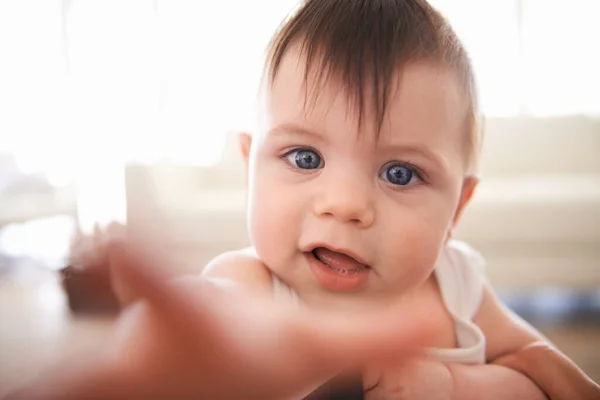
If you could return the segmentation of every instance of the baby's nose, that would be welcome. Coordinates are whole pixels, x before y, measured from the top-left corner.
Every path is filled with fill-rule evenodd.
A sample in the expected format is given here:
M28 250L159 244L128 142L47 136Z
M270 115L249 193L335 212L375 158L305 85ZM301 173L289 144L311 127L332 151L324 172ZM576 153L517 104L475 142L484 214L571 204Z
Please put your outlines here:
M343 223L351 223L366 229L373 224L375 217L375 211L372 196L372 188L368 185L355 179L350 178L346 178L331 184L324 185L319 197L315 202L315 212L318 216L325 217L331 217Z

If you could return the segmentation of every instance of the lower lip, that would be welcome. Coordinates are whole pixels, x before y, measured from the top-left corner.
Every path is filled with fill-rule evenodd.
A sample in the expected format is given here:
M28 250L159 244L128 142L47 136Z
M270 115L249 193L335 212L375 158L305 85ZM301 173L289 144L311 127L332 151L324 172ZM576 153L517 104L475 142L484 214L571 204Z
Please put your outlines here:
M369 268L362 268L351 273L341 273L325 264L316 258L312 252L305 253L308 263L309 268L318 283L325 288L332 291L345 292L357 291L365 285L368 279L369 273Z

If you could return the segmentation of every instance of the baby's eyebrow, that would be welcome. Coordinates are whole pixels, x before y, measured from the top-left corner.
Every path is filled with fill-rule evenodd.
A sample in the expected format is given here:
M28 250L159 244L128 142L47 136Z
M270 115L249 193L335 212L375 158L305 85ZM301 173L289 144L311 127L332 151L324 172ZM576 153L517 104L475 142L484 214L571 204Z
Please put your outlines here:
M447 169L447 160L436 152L424 146L413 145L395 144L391 144L386 146L385 147L386 151L394 154L413 155L424 158L435 164L439 167L443 169Z

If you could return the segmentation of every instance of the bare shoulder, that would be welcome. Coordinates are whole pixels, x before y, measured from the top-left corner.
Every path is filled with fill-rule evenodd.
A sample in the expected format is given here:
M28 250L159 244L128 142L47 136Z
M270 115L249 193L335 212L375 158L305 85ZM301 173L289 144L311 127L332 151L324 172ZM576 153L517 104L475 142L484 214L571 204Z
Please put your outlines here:
M272 280L271 273L261 260L257 256L252 248L247 248L223 253L215 257L203 270L202 276L209 279L222 280L237 284L246 288L260 293L271 292L272 288Z

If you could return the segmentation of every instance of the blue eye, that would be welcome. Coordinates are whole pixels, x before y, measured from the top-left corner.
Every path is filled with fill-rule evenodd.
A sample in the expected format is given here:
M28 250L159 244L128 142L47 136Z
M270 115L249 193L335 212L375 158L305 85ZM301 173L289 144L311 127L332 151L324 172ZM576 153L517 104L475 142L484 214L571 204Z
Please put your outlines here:
M409 184L413 179L415 172L409 167L405 165L396 163L389 166L381 173L380 178L394 185L405 186Z
M313 150L307 149L300 149L289 152L285 157L289 162L294 165L301 169L313 169L322 168L323 164L321 156Z

